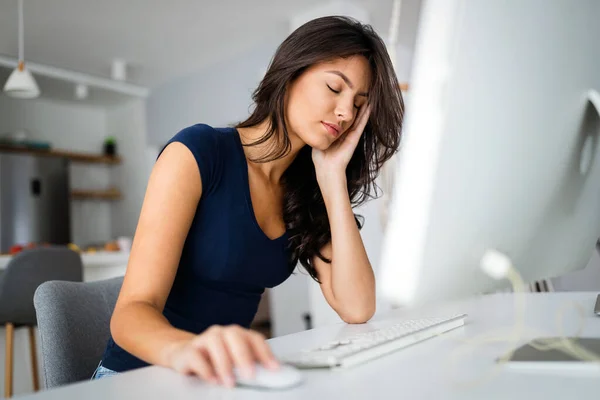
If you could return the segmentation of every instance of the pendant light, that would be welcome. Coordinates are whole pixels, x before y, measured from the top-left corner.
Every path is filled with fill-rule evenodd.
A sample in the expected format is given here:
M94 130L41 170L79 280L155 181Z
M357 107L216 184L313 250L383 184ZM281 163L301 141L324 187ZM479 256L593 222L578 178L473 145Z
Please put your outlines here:
M24 59L23 6L23 0L18 0L19 14L18 12L19 19L18 23L19 29L18 33L19 43L19 62L17 67L11 74L5 84L4 91L7 95L15 98L26 99L37 98L40 94L40 90L32 74L26 69Z

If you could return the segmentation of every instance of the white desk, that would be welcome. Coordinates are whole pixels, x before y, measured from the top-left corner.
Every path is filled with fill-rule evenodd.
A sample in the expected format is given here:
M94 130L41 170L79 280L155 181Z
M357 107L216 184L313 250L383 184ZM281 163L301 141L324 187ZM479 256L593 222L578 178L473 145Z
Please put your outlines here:
M181 376L170 370L157 367L149 367L102 380L76 384L21 398L42 400L61 399L158 399L316 399L471 399L505 399L512 398L533 399L600 398L600 373L519 372L505 368L492 380L470 389L463 389L455 385L455 381L480 377L494 364L493 359L505 350L507 345L490 345L477 348L459 364L461 368L449 370L449 356L459 344L459 340L511 326L514 316L511 294L499 294L434 308L415 310L396 310L385 318L380 318L367 324L353 326L340 324L273 339L270 343L275 353L280 355L300 348L309 347L351 333L388 325L401 318L427 316L449 312L467 312L469 316L465 327L363 365L344 371L313 370L305 372L306 383L292 390L268 392L244 388L227 389L208 385L195 378ZM583 336L600 337L600 318L593 315L592 311L597 293L549 293L543 294L527 294L527 326L556 334L555 313L565 302L575 300L586 309L586 325ZM566 326L574 330L576 312L573 310L565 320Z

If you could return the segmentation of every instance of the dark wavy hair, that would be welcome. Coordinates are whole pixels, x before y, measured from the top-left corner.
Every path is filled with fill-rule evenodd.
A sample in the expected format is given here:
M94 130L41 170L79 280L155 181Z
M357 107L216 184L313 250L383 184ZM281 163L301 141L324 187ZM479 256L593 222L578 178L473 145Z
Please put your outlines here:
M253 127L268 120L269 128L262 137L246 146L260 145L272 139L270 151L252 162L272 161L290 153L291 145L284 116L286 88L308 68L318 63L335 59L361 55L368 60L372 73L368 101L371 106L370 118L346 170L347 182L352 207L360 205L376 195L375 180L383 164L398 150L404 110L404 105L400 88L384 42L371 27L348 17L330 16L312 20L301 26L282 42L271 61L265 76L253 94L255 108L247 119L235 127L240 128ZM304 146L281 178L284 191L283 214L287 230L290 235L290 267L292 271L300 261L312 278L319 282L313 263L314 256L330 263L321 253L321 249L331 240L331 232L323 197L319 188L309 146ZM358 227L362 229L362 217L355 215Z

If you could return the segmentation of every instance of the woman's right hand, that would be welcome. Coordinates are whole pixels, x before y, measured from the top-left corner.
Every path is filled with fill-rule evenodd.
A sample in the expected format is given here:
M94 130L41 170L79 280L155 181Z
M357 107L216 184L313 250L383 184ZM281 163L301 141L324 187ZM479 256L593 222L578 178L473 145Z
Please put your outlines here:
M280 365L272 353L262 334L236 325L226 326L219 326L215 325L188 341L178 344L173 350L169 358L170 367L181 373L189 375L196 375L209 382L216 384L220 384L230 387L235 386L235 379L233 373L233 367L237 369L243 377L253 377L255 363L259 363L270 369L277 369Z

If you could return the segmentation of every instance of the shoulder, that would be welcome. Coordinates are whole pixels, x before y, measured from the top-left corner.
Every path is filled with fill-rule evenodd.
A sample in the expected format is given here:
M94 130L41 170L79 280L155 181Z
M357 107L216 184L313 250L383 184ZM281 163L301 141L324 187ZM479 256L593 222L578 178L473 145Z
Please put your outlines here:
M231 129L223 128L216 128L206 124L199 123L185 128L176 133L164 146L163 151L169 144L177 142L182 144L189 149L195 160L200 171L203 188L209 189L217 180L222 169L223 159L223 155L228 153L228 143Z
M190 149L195 156L204 155L204 157L215 157L221 152L227 152L230 145L234 140L234 135L235 129L231 128L216 128L206 124L200 123L185 128L176 133L165 145L163 149L170 144L174 142L180 142Z
M219 131L211 126L206 124L194 124L196 125L189 126L179 131L171 138L167 144L174 142L181 142L186 145L199 146L208 146L215 145L218 139Z

